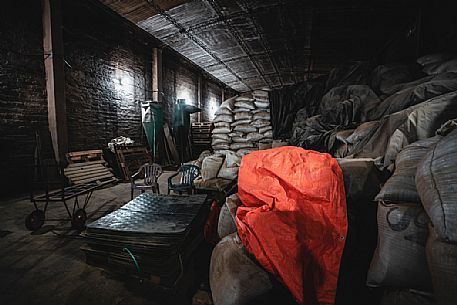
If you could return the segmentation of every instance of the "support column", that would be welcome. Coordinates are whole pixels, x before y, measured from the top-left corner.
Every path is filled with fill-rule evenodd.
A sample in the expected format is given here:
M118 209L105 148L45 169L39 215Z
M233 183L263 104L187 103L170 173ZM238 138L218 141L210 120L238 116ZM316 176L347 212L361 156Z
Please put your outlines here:
M197 107L198 107L203 110L199 112L198 113L198 122L202 122L202 112L204 111L202 108L202 76L203 75L199 74L197 88Z
M152 79L152 85L153 97L153 101L161 103L162 101L163 86L162 67L162 49L158 48L153 48L153 56Z
M68 138L66 112L65 91L64 58L64 53L62 27L62 17L61 0L42 0L43 13L42 17L43 29L43 39L44 61L46 76L46 81L48 108L48 123L53 145L56 160L60 162L65 160L65 155L68 151Z

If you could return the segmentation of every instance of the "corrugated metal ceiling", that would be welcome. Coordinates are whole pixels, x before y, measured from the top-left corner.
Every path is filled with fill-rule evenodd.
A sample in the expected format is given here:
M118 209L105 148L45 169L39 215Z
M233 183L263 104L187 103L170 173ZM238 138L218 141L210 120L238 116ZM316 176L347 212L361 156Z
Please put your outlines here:
M126 1L100 0L100 1L154 36L181 54L230 87L241 92L266 87L275 88L301 81L312 75L318 75L324 73L342 61L359 60L373 54L398 32L409 26L417 14L417 9L412 5L413 1L314 1L292 0L285 1L273 0L203 0L194 1L138 0Z

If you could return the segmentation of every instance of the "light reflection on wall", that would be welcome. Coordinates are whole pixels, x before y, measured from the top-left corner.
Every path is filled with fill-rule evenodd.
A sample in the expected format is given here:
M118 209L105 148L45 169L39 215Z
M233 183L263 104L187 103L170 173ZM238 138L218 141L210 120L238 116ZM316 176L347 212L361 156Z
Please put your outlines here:
M182 86L178 86L177 91L177 99L185 99L186 104L191 105L193 105L193 101L191 100L191 96L189 91L186 87Z
M218 109L217 100L215 97L211 97L209 100L209 112L208 117L209 115L209 120L212 121L215 117L215 113L217 110Z
M126 71L120 69L116 69L112 79L116 92L127 97L134 94L134 88L133 77Z

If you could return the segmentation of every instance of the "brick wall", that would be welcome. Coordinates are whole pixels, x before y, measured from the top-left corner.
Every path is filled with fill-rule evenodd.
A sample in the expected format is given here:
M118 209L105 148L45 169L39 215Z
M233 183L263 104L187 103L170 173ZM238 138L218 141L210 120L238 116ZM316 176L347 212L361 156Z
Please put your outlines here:
M106 147L108 140L121 135L145 143L141 123L140 102L152 97L151 73L153 40L120 17L90 0L62 0L64 53L66 62L65 71L65 87L69 148L72 151ZM47 110L46 87L42 42L41 1L29 0L4 0L0 12L0 125L0 141L2 145L0 152L0 195L20 191L25 195L28 191L23 184L29 179L35 146L35 131L47 131ZM166 120L171 120L172 105L176 99L184 97L197 106L197 94L198 80L201 70L170 50L164 49L163 54L163 71L164 111ZM203 80L202 118L207 121L210 101L215 100L220 105L220 84L205 76Z
M30 167L33 163L33 157L35 146L35 130L47 130L47 108L45 74L43 59L41 13L41 2L30 0L8 0L3 2L0 11L0 139L1 146L0 153L0 195L19 189L23 190L30 175Z
M191 67L188 62L176 57L176 55L171 50L164 50L163 55L163 87L164 117L167 122L172 122L173 106L177 99L185 98L187 103L197 106L198 98L198 84L199 72L195 67ZM193 121L196 119L197 115L195 114L191 116Z
M185 98L188 103L197 106L198 104L198 79L201 71L187 61L177 57L170 49L163 52L163 87L164 95L163 99L166 104L164 106L164 117L170 123L172 118L173 105L177 99ZM202 97L201 106L202 110L201 121L208 121L212 118L212 114L221 103L221 94L222 86L203 73L202 80ZM226 91L226 98L234 95L235 91L228 89ZM198 115L194 114L190 116L193 122L197 121Z
M64 43L65 58L68 63L65 73L66 79L66 94L69 149L73 151L104 147L113 138L119 136L127 136L138 142L142 141L141 109L140 103L151 96L151 82L152 48L146 45L140 38L136 37L135 32L110 14L99 8L87 7L85 2L64 0L63 7Z
M210 121L214 118L214 114L217 109L222 102L222 96L221 94L222 88L209 81L205 81L203 85L205 89L203 92L202 103L202 109L203 107L202 116L202 121Z

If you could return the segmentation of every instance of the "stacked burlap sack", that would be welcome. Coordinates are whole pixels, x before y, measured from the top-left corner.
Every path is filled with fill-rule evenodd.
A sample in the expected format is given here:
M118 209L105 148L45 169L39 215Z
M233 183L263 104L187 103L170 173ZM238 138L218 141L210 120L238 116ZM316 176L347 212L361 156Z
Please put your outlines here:
M436 136L415 142L404 147L398 154L395 160L395 171L376 197L378 203L378 244L368 273L367 282L369 286L380 286L393 287L410 293L401 293L402 297L410 297L413 293L419 304L432 304L431 300L440 305L455 304L457 281L457 199L456 195L457 185L457 130L451 131L455 129L456 121L450 120L439 129ZM383 298L391 298L392 294Z
M226 154L227 151L233 151L239 156L243 156L255 150L271 148L272 138L272 127L270 123L270 114L268 92L260 90L255 90L252 94L248 94L229 99L222 103L216 113L213 122L215 128L212 130L212 147L215 153Z
M379 167L389 167L403 147L416 141L431 137L436 129L445 122L457 116L457 54L435 54L423 56L417 60L418 65L400 64L386 64L375 67L356 65L352 68L347 68L347 73L354 74L347 83L345 78L342 86L338 80L340 73L330 73L329 84L338 84L333 87L328 85L316 103L317 111L309 112L306 107L297 112L289 144L301 147L330 153L336 157L379 158ZM273 90L272 97L278 95ZM422 71L418 69L422 65Z
M188 163L200 167L201 171L201 175L194 182L195 188L200 189L217 190L222 191L234 181L237 179L241 158L232 151L228 151L224 154L213 154L209 151L204 151L200 154L199 158Z
M433 285L436 303L440 305L456 304L457 296L457 184L457 132L454 119L438 131L443 137L430 149L418 165L415 180L419 195L426 213L430 219L429 226L429 234L426 245L426 255Z

